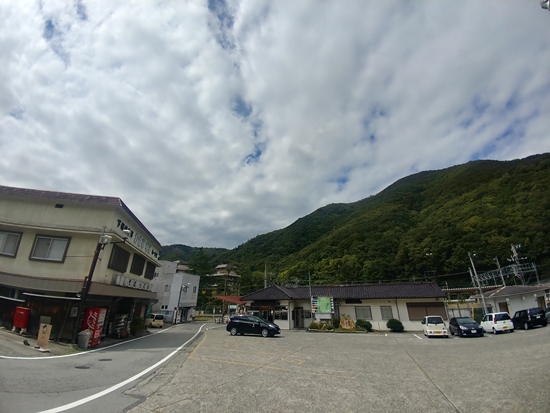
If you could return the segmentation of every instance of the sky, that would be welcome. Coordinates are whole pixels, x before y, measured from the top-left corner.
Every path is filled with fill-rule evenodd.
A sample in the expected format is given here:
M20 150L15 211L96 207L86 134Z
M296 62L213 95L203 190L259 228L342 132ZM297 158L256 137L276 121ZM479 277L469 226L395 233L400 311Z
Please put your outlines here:
M479 159L511 160L550 151L550 12L541 8L538 0L385 1L319 0L172 1L154 0L23 0L0 4L0 185L121 198L162 245L183 244L195 247L234 248L259 235L280 229L330 203L351 203L376 194L397 180L420 171L441 169Z

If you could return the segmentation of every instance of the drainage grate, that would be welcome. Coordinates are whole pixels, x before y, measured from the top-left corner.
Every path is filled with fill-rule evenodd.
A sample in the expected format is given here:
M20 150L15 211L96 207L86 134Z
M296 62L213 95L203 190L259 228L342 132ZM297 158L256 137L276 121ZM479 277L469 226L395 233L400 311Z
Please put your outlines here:
M89 369L92 367L88 366L83 365L79 366L75 366L76 369Z
M110 358L107 358L103 359L99 359L99 361L112 361L112 359Z

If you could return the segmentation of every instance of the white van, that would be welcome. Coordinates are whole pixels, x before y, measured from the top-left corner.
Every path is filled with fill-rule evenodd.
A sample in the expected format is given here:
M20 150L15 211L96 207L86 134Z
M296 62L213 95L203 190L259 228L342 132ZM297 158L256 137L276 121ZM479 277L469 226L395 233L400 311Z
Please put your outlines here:
M164 315L162 314L157 314L151 313L146 316L145 323L146 327L150 327L148 328L155 327L162 328L164 323Z

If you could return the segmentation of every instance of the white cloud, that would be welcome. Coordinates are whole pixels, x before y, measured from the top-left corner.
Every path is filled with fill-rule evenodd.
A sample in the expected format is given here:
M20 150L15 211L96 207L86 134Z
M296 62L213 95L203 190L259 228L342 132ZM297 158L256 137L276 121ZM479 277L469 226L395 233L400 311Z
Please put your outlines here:
M510 159L550 151L548 104L550 100L550 44L547 38L550 16L536 1L389 2L277 1L208 2L180 1L143 2L77 1L70 3L44 0L40 3L13 3L0 8L0 176L4 185L121 197L163 244L180 243L195 246L234 247L257 235L278 229L330 202L352 202L376 193L399 178L421 170L443 168L477 158Z

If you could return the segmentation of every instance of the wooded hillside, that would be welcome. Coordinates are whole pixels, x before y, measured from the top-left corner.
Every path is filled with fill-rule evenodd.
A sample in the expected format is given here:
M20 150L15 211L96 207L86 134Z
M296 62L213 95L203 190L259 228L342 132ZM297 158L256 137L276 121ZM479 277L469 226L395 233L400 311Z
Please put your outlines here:
M507 258L511 256L510 244L521 244L520 254L536 264L541 278L548 276L550 263L550 153L512 161L476 161L438 171L423 172L401 179L378 194L354 203L328 205L298 220L286 228L258 236L232 250L210 249L208 256L212 269L219 263L236 263L242 276L242 294L264 287L264 267L267 266L269 283L294 284L307 284L310 277L312 284L391 281L427 279L454 286L470 285L468 252L476 254L475 261L478 271L496 269L494 258L498 257L502 265L508 265ZM177 246L191 249L185 259L192 262L198 249L182 246ZM174 259L174 246L163 248L162 259L169 252Z

